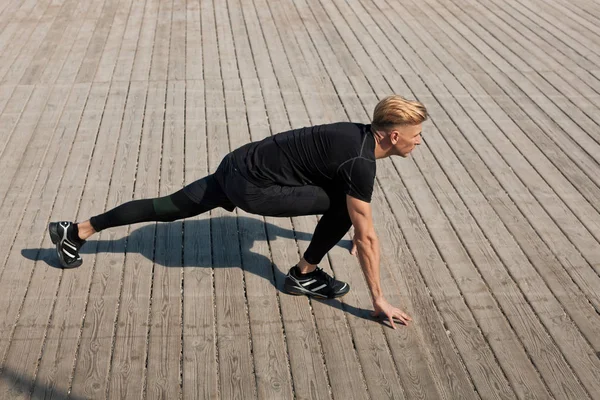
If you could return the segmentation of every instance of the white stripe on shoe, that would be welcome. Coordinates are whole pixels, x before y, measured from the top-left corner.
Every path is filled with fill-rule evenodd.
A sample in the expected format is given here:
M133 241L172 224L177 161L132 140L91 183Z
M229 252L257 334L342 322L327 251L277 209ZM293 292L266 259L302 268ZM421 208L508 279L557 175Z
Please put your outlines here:
M63 245L69 245L67 246L73 250L73 251L77 251L77 247L73 244L67 240L65 239L63 243Z
M75 258L75 255L73 254L71 254L63 248L62 251L66 254L72 258Z
M318 288L309 289L314 292L315 292L327 286L327 284L321 284L323 285L316 287Z

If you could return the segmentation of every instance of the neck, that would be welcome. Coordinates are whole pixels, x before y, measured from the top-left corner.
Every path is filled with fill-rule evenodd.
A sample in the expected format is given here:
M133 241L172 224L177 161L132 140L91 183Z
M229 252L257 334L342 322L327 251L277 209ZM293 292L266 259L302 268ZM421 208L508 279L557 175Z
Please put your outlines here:
M375 149L374 154L375 152L375 158L377 159L381 159L386 158L390 156L390 154L380 147L379 143L376 143Z
M384 133L373 131L373 135L375 139L375 148L374 152L376 160L377 159L381 159L386 158L390 156L389 152L382 147L381 144L382 140L384 139L385 135Z

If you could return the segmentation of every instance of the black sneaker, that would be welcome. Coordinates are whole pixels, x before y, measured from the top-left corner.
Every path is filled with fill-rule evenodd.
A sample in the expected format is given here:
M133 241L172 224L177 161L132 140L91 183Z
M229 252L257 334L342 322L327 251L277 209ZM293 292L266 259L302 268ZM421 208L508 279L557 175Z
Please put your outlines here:
M62 221L60 222L50 222L48 229L52 243L56 245L57 254L63 268L75 268L80 266L83 261L79 254L79 250L85 241L78 238L76 225L71 222Z
M284 292L293 295L305 295L315 297L332 299L343 296L350 290L349 284L334 279L319 267L311 273L305 274L300 274L298 267L294 266L289 271L286 277L284 285Z

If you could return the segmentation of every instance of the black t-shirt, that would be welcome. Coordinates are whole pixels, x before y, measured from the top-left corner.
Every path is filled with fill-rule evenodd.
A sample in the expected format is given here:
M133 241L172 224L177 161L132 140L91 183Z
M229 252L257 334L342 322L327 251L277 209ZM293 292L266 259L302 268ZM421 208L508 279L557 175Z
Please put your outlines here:
M342 191L351 196L367 202L371 201L376 169L375 154L375 140L369 125L346 122L300 128L276 134L261 141L250 143L234 151L233 157L241 172L249 181L259 186L268 186L274 184L285 186L294 186L313 185L322 187L327 190Z

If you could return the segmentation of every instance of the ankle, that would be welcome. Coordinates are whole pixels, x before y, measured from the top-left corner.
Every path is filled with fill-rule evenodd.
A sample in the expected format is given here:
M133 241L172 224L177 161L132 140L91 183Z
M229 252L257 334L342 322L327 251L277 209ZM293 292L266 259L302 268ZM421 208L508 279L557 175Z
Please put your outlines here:
M317 265L308 263L303 257L297 265L298 271L302 274L308 274L316 270Z
M77 233L80 240L85 240L91 236L96 232L88 220L84 222L75 224Z

